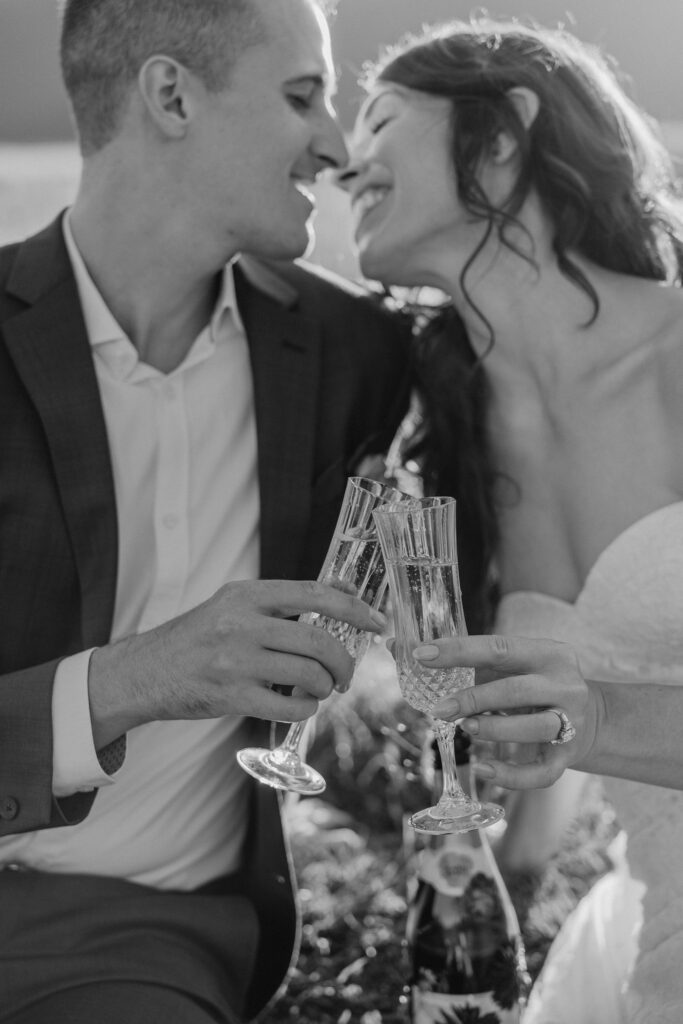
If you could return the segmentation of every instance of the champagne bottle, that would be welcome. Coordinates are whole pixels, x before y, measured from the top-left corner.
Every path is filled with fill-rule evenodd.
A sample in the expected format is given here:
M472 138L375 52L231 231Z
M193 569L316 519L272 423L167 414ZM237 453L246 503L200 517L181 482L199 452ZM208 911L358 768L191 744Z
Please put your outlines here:
M465 833L428 838L417 858L417 880L408 909L406 935L410 960L411 1006L411 1024L519 1024L529 985L523 944L516 913L493 855L486 832L475 829ZM455 741L460 782L471 792L475 777L469 770L470 738L458 728ZM434 742L434 789L440 793L438 748Z

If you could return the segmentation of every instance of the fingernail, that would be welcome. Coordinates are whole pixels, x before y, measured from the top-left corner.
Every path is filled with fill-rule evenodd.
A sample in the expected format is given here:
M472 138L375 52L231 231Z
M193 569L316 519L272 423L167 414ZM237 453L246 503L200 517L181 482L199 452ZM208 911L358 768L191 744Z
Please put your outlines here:
M391 654L393 655L395 646L395 637L391 637L386 640L385 645Z
M464 731L471 735L475 735L479 733L480 727L479 721L475 718L471 719L463 719L460 724Z
M436 717L441 718L453 716L457 716L460 711L460 705L457 699L453 698L445 698L435 705L432 714Z
M489 779L495 777L495 770L492 765L482 762L475 762L473 766L475 773L480 777Z
M370 609L370 617L375 624L381 629L385 629L388 625L388 621L386 617L380 612L374 609Z
M432 660L439 656L439 648L434 645L425 645L415 648L412 652L412 656L417 659L422 660Z

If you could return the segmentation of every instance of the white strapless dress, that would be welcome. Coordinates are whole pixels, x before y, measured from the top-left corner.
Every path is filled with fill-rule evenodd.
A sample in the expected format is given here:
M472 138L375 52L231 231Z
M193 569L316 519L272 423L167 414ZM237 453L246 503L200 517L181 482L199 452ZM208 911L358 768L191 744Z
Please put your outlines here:
M625 864L598 881L561 928L533 992L523 1024L683 1024L683 792L605 777L604 787L627 837ZM553 638L574 644L585 676L606 680L663 682L683 686L683 500L659 509L630 526L601 553L574 604L534 592L513 592L502 599L495 631L512 635Z

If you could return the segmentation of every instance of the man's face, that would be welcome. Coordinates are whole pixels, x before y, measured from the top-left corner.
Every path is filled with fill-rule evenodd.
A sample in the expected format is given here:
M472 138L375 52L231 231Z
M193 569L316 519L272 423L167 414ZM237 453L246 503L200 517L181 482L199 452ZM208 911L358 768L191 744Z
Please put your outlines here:
M188 144L188 187L194 190L193 200L200 230L209 232L219 246L227 245L227 256L240 252L274 258L293 258L303 254L311 241L309 221L315 205L308 189L322 169L345 163L347 149L330 99L335 85L329 34L325 18L312 0L253 0L267 33L264 43L247 49L232 69L228 87L219 94L205 93Z

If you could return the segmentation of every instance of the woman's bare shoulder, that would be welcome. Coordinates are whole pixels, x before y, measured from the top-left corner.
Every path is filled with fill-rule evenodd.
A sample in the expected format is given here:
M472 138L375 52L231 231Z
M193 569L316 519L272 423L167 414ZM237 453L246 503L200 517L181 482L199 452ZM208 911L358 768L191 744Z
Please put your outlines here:
M683 449L683 290L679 288L666 288L662 297L664 315L657 333L653 338L653 355L655 359L657 403L659 407L663 431L662 448L668 450L672 487L683 496L683 459L680 454Z
M678 389L683 396L683 374L673 372L683 370L683 288L662 286L659 293L658 313L653 334L654 351L661 362L661 369L667 383ZM670 379L673 373L675 379Z

